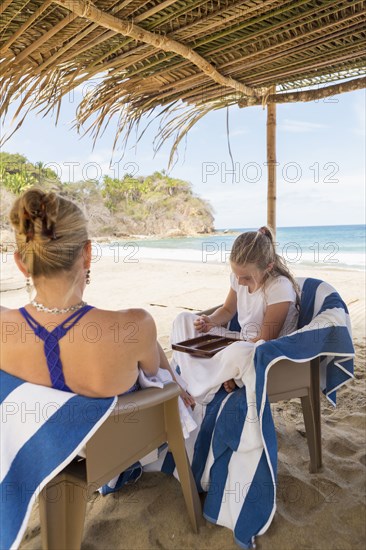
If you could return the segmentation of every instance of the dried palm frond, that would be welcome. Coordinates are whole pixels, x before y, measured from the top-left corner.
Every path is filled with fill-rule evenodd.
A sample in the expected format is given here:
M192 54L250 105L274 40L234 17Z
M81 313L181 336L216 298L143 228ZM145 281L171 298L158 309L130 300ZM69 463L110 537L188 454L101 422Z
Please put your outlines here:
M125 143L134 127L147 120L146 115L157 113L161 124L154 147L159 147L165 140L173 138L173 154L181 140L195 123L207 112L234 104L245 106L310 100L365 87L366 45L365 15L366 2L359 0L97 0L93 3L89 0L6 0L1 5L0 46L2 69L2 95L0 101L0 114L6 115L10 103L18 100L16 131L30 110L36 109L46 114L54 110L57 118L62 99L76 88L89 87L77 110L77 127L91 133L95 140L115 116L118 120L116 138ZM275 85L276 94L268 94Z

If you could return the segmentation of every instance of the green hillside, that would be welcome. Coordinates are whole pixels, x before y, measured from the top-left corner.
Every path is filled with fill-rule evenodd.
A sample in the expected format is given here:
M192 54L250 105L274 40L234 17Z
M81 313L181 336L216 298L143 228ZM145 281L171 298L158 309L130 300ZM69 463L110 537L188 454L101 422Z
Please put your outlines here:
M126 173L120 180L105 175L101 181L89 180L74 182L61 182L56 173L43 162L31 163L23 155L1 152L0 158L1 207L0 220L1 230L9 229L8 215L10 206L15 197L26 188L36 185L48 190L53 190L75 202L82 208L89 220L90 235L94 238L109 238L136 235L182 236L213 231L213 216L210 204L194 194L190 183L167 175L163 170L146 177L134 177Z

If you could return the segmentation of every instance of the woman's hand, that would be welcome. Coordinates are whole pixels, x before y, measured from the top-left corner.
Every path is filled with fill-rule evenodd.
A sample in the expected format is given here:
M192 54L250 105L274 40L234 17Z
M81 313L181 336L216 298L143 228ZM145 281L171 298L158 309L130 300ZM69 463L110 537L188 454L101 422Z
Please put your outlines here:
M194 408L196 403L194 399L187 391L180 387L181 391L180 396L182 399L186 407L189 407Z
M205 315L201 315L201 316L194 320L194 327L195 327L197 331L206 333L208 331L216 326L214 322L212 320L210 316Z
M167 370L171 374L172 378L178 385L180 389L180 395L186 407L195 407L195 401L193 397L186 391L182 387L179 382L179 376L177 380L176 374L170 366L166 356L160 344L157 341L157 346L160 357L160 368Z

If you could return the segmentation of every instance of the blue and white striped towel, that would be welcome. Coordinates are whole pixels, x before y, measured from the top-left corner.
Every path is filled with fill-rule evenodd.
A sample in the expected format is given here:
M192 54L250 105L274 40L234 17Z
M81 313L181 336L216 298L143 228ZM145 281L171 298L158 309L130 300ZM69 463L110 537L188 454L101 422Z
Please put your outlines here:
M83 397L70 392L66 392L29 383L0 370L0 401L1 423L0 441L1 445L0 486L0 549L5 550L18 548L25 530L32 506L37 496L45 485L71 461L109 415L116 404L117 398L100 399Z
M298 279L302 291L301 308L298 330L288 336L255 345L239 341L210 359L194 359L194 366L185 353L174 353L173 365L178 364L189 391L198 397L194 418L201 428L186 443L192 464L192 468L198 488L208 492L204 507L204 515L210 522L230 528L238 545L243 548L251 548L255 537L264 533L268 529L275 512L276 500L277 447L275 430L266 391L268 370L280 359L287 358L301 363L316 357L321 357L321 387L328 399L335 405L337 389L353 377L353 363L354 351L347 308L337 292L328 284L316 279ZM217 384L231 378L240 379L244 386L228 395L222 388L217 391ZM163 471L171 461L168 454L163 464Z

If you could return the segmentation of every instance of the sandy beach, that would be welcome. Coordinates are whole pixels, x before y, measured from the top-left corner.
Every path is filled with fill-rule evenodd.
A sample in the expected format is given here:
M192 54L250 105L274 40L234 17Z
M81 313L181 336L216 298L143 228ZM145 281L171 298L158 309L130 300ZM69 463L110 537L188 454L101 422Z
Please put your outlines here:
M298 267L292 271L298 276L311 276L326 280L338 290L350 310L356 354L355 379L340 390L336 409L322 397L323 470L317 474L309 474L309 458L299 400L276 404L273 409L278 439L279 454L277 511L268 532L256 539L257 549L306 550L356 550L364 548L366 532L365 484L366 464L365 438L366 428L365 353L365 276L361 271L326 269L315 266L311 269ZM82 550L157 549L174 549L191 548L217 550L238 548L233 541L232 533L227 529L206 523L196 536L191 530L179 484L175 479L161 474L145 473L136 485L124 488L118 493L105 497L95 494L88 505ZM115 262L113 257L104 257L93 263L90 286L86 289L85 298L88 303L107 309L121 309L131 307L143 307L153 315L158 328L159 340L168 353L170 328L175 315L184 310L200 310L219 304L224 300L228 287L229 266L223 264L191 263L172 261L144 260ZM18 307L27 302L24 279L16 269L11 258L4 255L2 265L1 305L8 307ZM34 508L20 548L29 550L42 548L37 503Z

